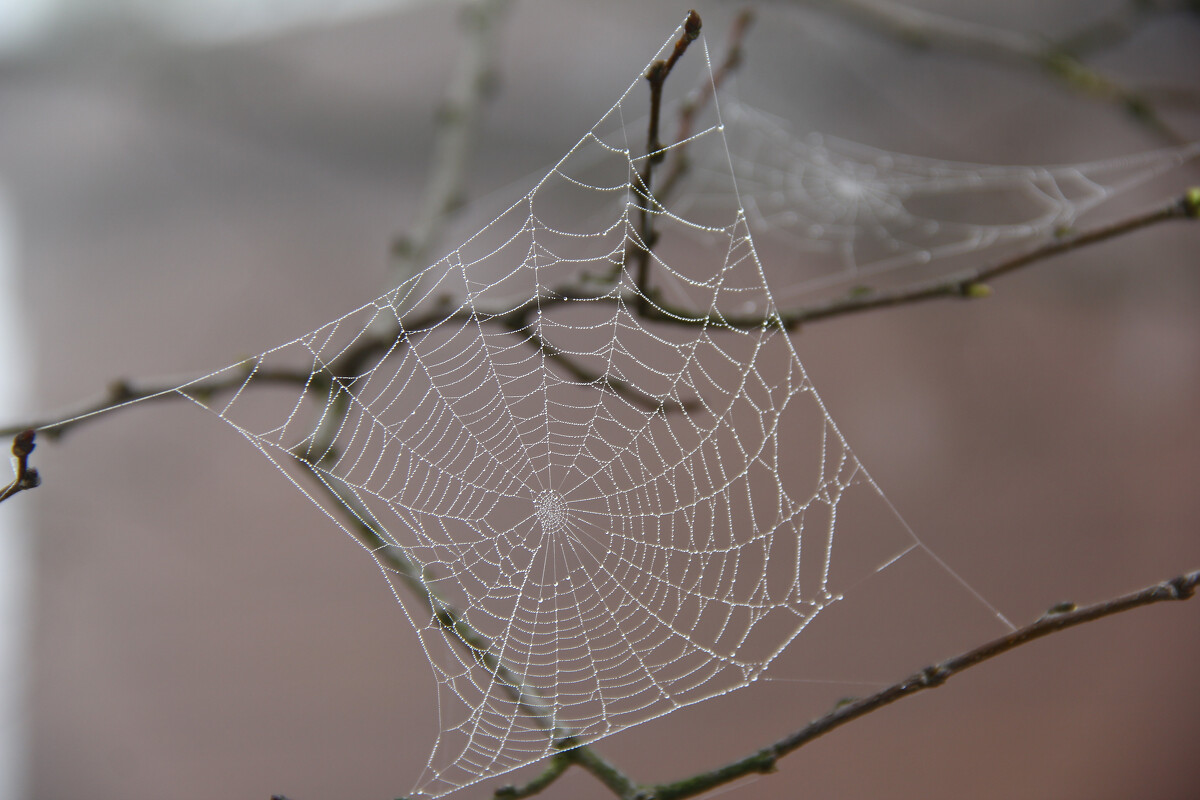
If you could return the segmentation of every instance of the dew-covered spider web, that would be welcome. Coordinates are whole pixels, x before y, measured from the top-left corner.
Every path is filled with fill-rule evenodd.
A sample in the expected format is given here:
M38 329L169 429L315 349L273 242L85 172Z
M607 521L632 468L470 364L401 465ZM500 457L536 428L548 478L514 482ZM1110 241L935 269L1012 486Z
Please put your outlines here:
M1109 199L1200 156L1200 142L1094 162L1051 166L1001 166L944 161L895 153L815 132L798 135L786 121L728 97L723 98L722 109L738 192L759 252L770 251L775 302L785 309L793 302L813 303L869 289L886 289L956 274L968 266L992 263L1072 231L1080 217ZM732 190L725 166L710 158L698 164L687 198L696 205L730 202L721 195Z
M1084 167L991 169L912 159L829 139L795 137L777 120L713 94L646 183L646 86L640 75L602 118L534 188L453 252L384 296L285 345L175 389L227 421L368 551L385 576L429 659L438 693L439 728L414 794L434 797L755 682L798 637L867 584L921 559L946 578L942 585L986 620L1008 622L943 564L897 515L840 434L780 326L776 281L840 287L1006 241L1048 235L1118 188L1182 160L1184 150ZM1037 211L999 223L964 219L950 194L984 187L1009 190ZM707 46L701 36L671 76L664 120L687 92L714 88ZM783 235L797 263L766 264L755 242L758 236ZM811 256L828 261L807 279L788 274ZM685 151L690 171L670 178ZM655 58L663 58L681 35L678 30Z

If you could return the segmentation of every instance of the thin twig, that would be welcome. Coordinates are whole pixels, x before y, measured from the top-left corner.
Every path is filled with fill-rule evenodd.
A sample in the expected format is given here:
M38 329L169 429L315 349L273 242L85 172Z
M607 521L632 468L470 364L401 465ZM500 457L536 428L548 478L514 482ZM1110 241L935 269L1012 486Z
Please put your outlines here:
M700 410L704 406L695 399L681 402L667 398L657 398L643 392L625 381L610 375L597 373L585 368L568 355L550 344L520 321L516 326L509 329L514 333L526 337L527 343L542 354L548 361L556 364L578 384L612 392L644 410L657 414L670 414L690 412Z
M925 48L937 48L981 59L1029 64L1041 68L1073 90L1117 105L1165 140L1174 144L1182 144L1188 141L1160 118L1146 97L1085 63L1064 46L1045 38L1016 31L978 24L884 0L796 0L807 5L832 10L854 19L908 45Z
M462 7L461 26L466 35L466 41L456 54L454 72L448 84L445 99L438 115L438 124L428 182L416 219L407 234L393 244L393 285L397 285L425 267L428 256L454 214L463 207L470 164L475 151L484 107L496 88L495 63L500 21L510 5L509 0L477 0Z
M539 724L551 739L553 746L563 748L545 772L525 787L503 787L496 792L497 797L519 798L540 792L552 783L572 764L578 764L622 797L631 797L635 786L617 767L586 745L577 745L571 732L554 723L554 712L534 687L530 686L500 658L496 656L490 640L471 625L458 610L429 585L420 566L406 557L401 548L393 546L351 487L338 477L299 457L298 462L311 471L322 491L342 509L349 526L347 530L365 546L380 563L399 578L414 596L433 611L433 618L440 627L453 635L458 642L480 666L496 678L497 684L526 716Z
M578 748L570 752L574 761L590 773L622 800L634 800L641 795L641 788L616 767L590 748Z
M926 668L868 697L839 705L831 712L772 744L730 764L679 781L644 788L644 796L658 800L677 800L698 795L747 775L773 772L778 760L814 740L835 729L906 697L941 685L956 674L1030 642L1070 628L1140 607L1166 601L1185 600L1192 597L1200 580L1200 571L1194 571L1132 593L1090 606L1077 608L1070 604L1060 604L1031 624L967 652Z
M442 628L455 636L473 659L496 678L498 684L527 717L538 722L551 737L561 741L569 738L570 733L559 728L553 722L554 712L546 705L537 691L525 684L524 680L492 652L492 642L468 623L457 609L431 587L425 578L422 567L405 556L403 549L393 545L371 513L358 498L352 487L339 477L301 457L296 460L312 473L321 491L329 497L338 508L344 509L350 531L389 572L395 574L420 602L432 610L434 620Z
M1007 636L929 668L873 696L845 705L767 748L724 767L674 783L642 788L588 746L577 746L553 756L546 771L524 786L497 789L496 800L512 800L538 793L558 779L573 763L582 766L620 798L643 796L661 799L690 797L746 775L773 769L777 760L828 731L911 694L939 685L953 675L1039 637L1142 605L1190 597L1200 579L1200 573L1192 573L1133 594L1091 607L1055 612ZM1105 240L1162 221L1196 215L1196 201L1178 201L1164 209L1050 243L1023 256L940 283L855 298L770 319L698 316L690 311L651 306L648 286L650 257L655 237L651 212L653 171L666 152L658 138L662 85L677 60L700 32L700 19L693 11L669 59L654 63L646 76L651 85L651 117L644 168L640 178L646 201L642 211L637 287L640 311L649 318L665 322L751 327L774 324L791 329L806 321L942 296L975 296L982 281L1075 248ZM560 746L572 747L571 733L554 726L552 714L535 691L490 652L492 644L429 586L418 566L388 541L350 486L312 462L301 459L333 501L349 518L351 532L392 572L434 611L435 621L454 636L483 667L493 674L526 715L539 722ZM477 117L442 144L452 168L431 180L429 219L420 221L409 241L408 255L423 253L459 200L467 162L461 152L469 149ZM105 398L81 412L89 415L150 399L214 394L239 389L249 377L242 372L184 386L135 387L118 382ZM328 380L353 374L394 347L396 334L365 337L341 357ZM11 448L16 460L16 479L0 493L0 501L39 484L37 471L27 464L34 447L34 430L19 430ZM497 314L493 320L506 324L582 384L602 381L574 363L524 327L525 318ZM310 385L313 377L308 371L260 370L254 373L254 381ZM738 23L728 57L714 76L716 84L737 63L745 22ZM603 383L617 392L665 410L665 404L609 379ZM432 314L406 330L411 337L438 321L467 318L463 314ZM484 93L481 79L466 96L467 112L476 115ZM81 421L76 419L41 423L48 433L61 433ZM684 107L679 141L686 139L695 107ZM613 300L564 291L555 293L561 302L571 299ZM484 57L464 67L459 75L480 76ZM674 171L662 189L673 187ZM501 8L500 1L480 5ZM19 429L0 429L2 435Z
M696 117L714 98L730 75L741 65L744 56L743 43L754 17L752 9L744 9L735 19L731 28L725 56L712 73L712 81L703 81L680 107L675 143L671 150L670 168L666 174L657 193L660 203L672 195L681 178L686 174L691 165L687 156L687 142L691 138Z
M180 392L179 383L134 385L124 380L118 380L111 383L107 393L99 399L67 415L41 419L0 428L0 436L7 436L26 428L36 429L52 439L56 439L76 427L90 421L100 414L135 404L151 401L185 399L188 395ZM189 384L185 391L197 397L209 396L235 390L245 383L252 362L246 362L248 370ZM260 370L254 377L266 383L303 385L311 379L309 371L289 370Z
M675 45L668 59L655 61L649 67L645 76L650 86L650 112L647 137L647 153L637 188L642 200L640 216L639 246L634 255L636 272L635 282L639 293L638 307L642 308L646 304L649 290L649 272L652 253L657 235L654 229L651 205L656 203L652 189L655 166L665 158L665 151L659 137L662 89L672 69L690 45L700 34L702 23L696 11L692 10L685 21L683 33Z

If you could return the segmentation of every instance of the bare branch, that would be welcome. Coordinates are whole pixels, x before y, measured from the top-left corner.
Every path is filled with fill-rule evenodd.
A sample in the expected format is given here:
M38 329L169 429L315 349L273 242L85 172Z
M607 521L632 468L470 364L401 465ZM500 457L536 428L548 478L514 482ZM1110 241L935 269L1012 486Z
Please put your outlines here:
M480 665L497 679L497 684L527 717L537 722L563 751L554 757L548 769L526 787L503 787L495 792L498 798L521 798L540 792L551 784L572 764L579 764L621 797L631 797L636 786L620 770L586 745L578 745L571 732L554 723L554 711L546 705L539 692L494 654L491 642L471 625L456 608L431 587L421 567L406 557L400 548L393 546L372 514L360 500L352 486L308 460L298 457L299 462L313 474L320 489L342 509L350 532L364 545L381 564L400 579L413 595L433 610L436 623L454 636L458 642Z
M972 299L987 296L991 290L984 282L1067 252L1106 241L1167 221L1200 219L1200 188L1193 188L1167 205L1082 232L1068 233L1024 254L946 278L887 291L861 291L812 306L794 308L773 317L708 314L647 301L640 315L649 320L663 323L747 329L775 326L793 332L804 324L882 308L906 305L937 299ZM55 437L99 414L144 401L178 399L235 390L243 384L246 376L234 374L188 385L187 395L178 393L178 384L135 386L123 381L114 382L107 396L69 415L0 427L0 436L13 435L29 427ZM539 305L544 309L576 300L604 304L624 303L636 308L637 297L619 297L610 293L591 293L570 286L552 290L514 309L490 313L484 310L476 312L484 322L491 322L528 337L534 349L549 347L525 330L528 315ZM383 330L364 337L331 365L334 377L357 375L371 360L386 353L395 345L395 333ZM451 319L466 320L470 315L465 310L447 315L443 304L406 322L403 329L410 338L443 321ZM629 387L607 381L610 389L639 405L668 412L697 410L693 400L676 407L636 393ZM311 379L308 371L262 370L255 372L255 381L302 385ZM580 383L596 383L603 379L550 348L548 355Z
M652 189L655 166L665 158L665 152L659 137L662 89L671 71L690 44L699 36L702 23L698 14L694 10L689 13L684 25L684 31L668 59L655 61L650 66L645 76L650 86L651 96L647 140L647 155L636 191L641 196L640 241L634 256L636 263L635 283L639 291L638 307L642 308L646 302L649 278L650 258L657 236L653 226L654 215L650 209L656 202Z
M597 389L611 391L644 410L660 414L668 414L695 411L704 407L697 399L680 402L664 398L656 398L641 391L627 382L614 377L593 372L580 365L568 355L559 350L527 327L524 320L510 322L510 330L515 334L526 337L526 341L549 361L555 363L577 383L592 386Z
M1194 188L1164 206L1078 233L1069 232L1035 249L993 264L963 271L949 277L887 290L856 289L847 296L782 312L776 317L699 314L691 310L661 304L648 307L643 316L658 321L686 325L704 325L742 329L776 326L792 332L807 323L882 308L906 305L937 299L974 299L988 296L991 292L986 281L1071 251L1113 239L1157 224L1175 220L1195 220L1200 217L1200 188Z
M643 795L659 800L679 800L709 791L716 787L748 775L773 771L779 759L835 729L906 697L941 685L956 674L1030 642L1070 628L1140 607L1166 601L1186 600L1192 597L1200 580L1200 571L1195 571L1126 595L1079 609L1072 604L1057 605L1033 623L962 654L926 668L868 697L842 704L827 714L795 732L760 750L728 765L675 782L646 788Z
M745 9L736 17L731 28L725 57L712 73L712 81L701 83L680 108L675 144L671 151L671 166L657 194L660 199L669 198L680 180L690 167L687 155L687 141L692 135L695 118L714 98L730 75L742 63L744 38L754 18L754 13L749 9Z
M517 800L537 794L545 790L573 765L575 761L569 751L550 756L547 768L532 780L522 786L508 785L497 788L493 793L494 800Z
M54 440L70 430L94 419L97 415L135 404L148 401L185 399L187 395L179 393L179 383L164 384L134 385L124 380L117 380L111 383L107 393L101 398L69 414L0 428L0 436L7 436L26 428L37 429ZM187 390L194 396L209 396L235 390L245 383L252 362L247 362L247 373L237 373L191 384ZM266 383L304 385L309 379L309 372L281 370L263 370L256 373L255 378Z
M495 61L500 21L510 5L509 0L477 0L462 8L461 26L468 38L455 58L456 68L447 88L445 99L438 115L438 126L428 182L417 218L408 233L393 244L393 285L397 285L425 266L430 252L455 213L463 206L470 163L475 150L484 106L496 88Z
M1070 232L1028 252L991 265L965 271L949 278L911 285L890 291L856 291L848 297L790 311L780 317L784 328L792 331L805 323L881 308L912 304L939 298L962 298L971 299L989 296L991 290L984 282L1065 253L1119 237L1147 227L1174 220L1196 220L1199 191L1193 189L1164 206L1078 233Z
M384 532L382 527L358 497L353 487L340 478L301 456L296 460L311 472L321 490L341 509L349 531L364 545L378 562L399 578L415 597L432 609L436 623L453 634L476 661L494 675L513 701L527 716L543 725L546 731L563 740L568 739L571 734L555 727L552 710L545 706L539 694L490 651L492 643L468 623L457 610L430 585L420 565L408 559Z
M617 796L623 800L634 800L642 795L641 788L614 766L601 757L592 748L579 748L571 752L573 760L595 777Z

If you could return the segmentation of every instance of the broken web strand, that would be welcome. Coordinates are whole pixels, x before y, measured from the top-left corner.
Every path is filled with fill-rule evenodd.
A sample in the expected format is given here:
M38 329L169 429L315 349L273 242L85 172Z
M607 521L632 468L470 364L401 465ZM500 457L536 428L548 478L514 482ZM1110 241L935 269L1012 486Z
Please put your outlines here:
M749 684L835 603L928 548L904 525L841 437L779 325L778 314L733 176L718 104L687 146L711 145L726 161L726 201L691 208L639 191L641 130L625 124L625 104L642 83L640 76L602 119L535 188L449 256L377 300L288 344L175 389L228 422L375 559L415 630L436 679L440 720L434 748L415 793L433 797L535 761L572 742L588 742ZM640 286L626 259L643 205L657 223L649 287ZM602 292L556 295L555 288L578 285L582 271L614 273L617 279ZM221 377L241 384L223 403L194 389L200 382ZM396 339L365 360L359 348L384 325L396 327ZM723 314L748 305L765 310L760 325L732 325ZM283 369L307 376L291 385L258 380ZM701 59L684 60L712 78L704 39ZM558 355L595 377L583 382ZM638 313L642 301L656 319Z

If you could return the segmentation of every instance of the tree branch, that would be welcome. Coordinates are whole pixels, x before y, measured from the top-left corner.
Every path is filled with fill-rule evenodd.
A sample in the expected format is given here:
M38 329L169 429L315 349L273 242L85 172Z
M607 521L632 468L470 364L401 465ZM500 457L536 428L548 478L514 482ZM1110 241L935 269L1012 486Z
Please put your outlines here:
M658 204L652 191L654 168L665 158L665 151L659 137L662 88L674 66L690 45L700 34L702 22L696 11L691 10L684 24L684 31L668 59L655 61L650 66L645 76L650 86L650 111L647 138L647 153L636 191L641 196L639 243L634 255L636 273L635 284L638 290L638 308L645 306L648 290L650 259L657 236L653 226L654 215L650 206Z
M1147 227L1174 220L1195 220L1200 218L1200 188L1193 188L1166 205L1078 233L1069 232L1032 250L990 265L962 271L949 277L903 286L893 290L856 289L846 296L781 312L776 317L700 314L690 309L660 304L648 306L644 314L645 318L667 323L748 329L777 326L792 333L807 323L883 308L913 304L936 299L974 299L989 296L992 290L984 282L1065 253L1119 237Z
M950 277L911 285L888 291L870 290L855 291L846 297L787 311L780 316L782 326L791 332L806 323L881 308L913 304L938 298L957 298L974 299L988 296L992 292L985 282L1062 254L1106 241L1165 222L1177 220L1195 220L1200 218L1200 188L1194 188L1165 205L1081 232L1068 232L1032 250L990 265L964 271ZM729 323L744 327L761 324L761 320L733 320Z
M793 308L774 317L698 313L693 310L648 302L642 315L645 319L669 324L737 328L777 327L794 332L804 324L877 309L914 304L936 299L973 299L987 296L992 292L985 282L1065 253L1107 241L1168 221L1200 219L1200 186L1163 206L1081 232L1067 234L1023 254L946 278L885 291L864 290L818 304ZM0 436L9 436L31 427L55 438L99 414L144 401L182 398L177 384L137 386L119 380L113 384L107 396L71 414L1 427ZM539 304L545 309L575 301L636 306L636 298L583 291L573 285L552 290L516 308L497 312L477 311L480 319L529 336L525 320ZM365 336L332 365L335 376L353 376L371 360L385 354L396 342L391 331ZM467 311L447 315L441 306L422 314L403 327L408 336L414 336L447 319L467 320ZM203 395L235 390L244 383L245 375L233 375L187 385L187 394ZM310 378L309 372L282 370L261 370L255 373L255 381L304 385ZM601 378L564 357L550 357L581 383L595 383ZM633 394L610 381L609 388L637 405L647 406L646 396ZM667 412L696 410L695 401L684 401L680 408L655 401L650 404ZM535 349L546 345L530 337Z
M458 51L455 70L448 85L445 99L438 115L438 126L428 182L416 220L407 234L393 242L393 286L405 281L426 265L430 251L455 213L463 206L471 158L475 150L484 106L496 88L495 63L499 24L510 4L508 0L477 0L462 7L460 24L468 40Z
M712 81L701 83L680 108L675 143L671 150L671 165L657 194L660 199L670 198L680 180L691 166L687 155L687 141L691 138L696 116L711 102L727 79L742 63L744 38L754 18L753 10L747 9L739 13L732 25L724 58L712 73Z
M1061 631L1136 608L1166 601L1186 600L1192 597L1200 580L1200 571L1194 571L1126 595L1079 609L1072 604L1057 605L1033 623L962 654L926 668L868 697L841 704L826 715L770 745L730 764L679 781L643 788L643 795L654 800L677 800L698 795L747 775L773 772L778 760L831 731L908 696L939 686L955 675L1025 644Z

